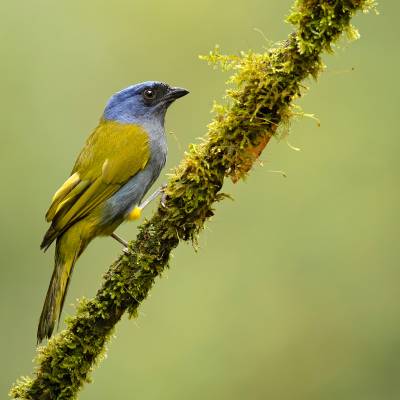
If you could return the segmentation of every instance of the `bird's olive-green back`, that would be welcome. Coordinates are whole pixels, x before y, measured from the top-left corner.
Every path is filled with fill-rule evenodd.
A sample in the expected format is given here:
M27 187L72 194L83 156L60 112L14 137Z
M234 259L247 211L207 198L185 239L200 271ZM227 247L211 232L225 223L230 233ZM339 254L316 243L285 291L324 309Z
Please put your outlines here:
M103 203L134 175L145 167L150 157L149 139L147 133L139 125L123 124L112 121L105 121L103 119L89 138L78 157L70 177L60 188L53 197L53 201L46 215L46 219L53 222L53 226L58 231L63 230L73 222L86 216Z

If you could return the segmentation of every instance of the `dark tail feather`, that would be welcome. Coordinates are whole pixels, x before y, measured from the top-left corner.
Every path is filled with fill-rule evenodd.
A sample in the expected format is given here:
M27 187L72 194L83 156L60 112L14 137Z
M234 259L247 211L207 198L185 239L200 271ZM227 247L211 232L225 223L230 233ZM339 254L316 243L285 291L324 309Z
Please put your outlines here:
M40 343L45 338L50 338L54 329L55 323L59 320L64 303L75 262L80 253L78 245L75 254L63 254L63 241L69 239L63 236L56 240L55 265L43 307L39 322L37 333L37 342Z
M40 246L41 249L45 251L47 250L52 243L60 234L60 232L53 228L52 224L47 231L44 237Z

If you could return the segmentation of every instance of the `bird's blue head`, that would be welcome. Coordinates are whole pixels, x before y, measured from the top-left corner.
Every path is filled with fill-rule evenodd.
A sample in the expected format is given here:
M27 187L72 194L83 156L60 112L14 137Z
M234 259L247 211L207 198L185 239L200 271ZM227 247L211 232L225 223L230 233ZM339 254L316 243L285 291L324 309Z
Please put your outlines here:
M109 100L102 117L106 120L116 121L121 123L136 124L143 125L150 122L164 123L165 114L169 106L177 99L189 93L186 89L176 87L172 87L165 83L154 81L149 81L127 87L113 95Z

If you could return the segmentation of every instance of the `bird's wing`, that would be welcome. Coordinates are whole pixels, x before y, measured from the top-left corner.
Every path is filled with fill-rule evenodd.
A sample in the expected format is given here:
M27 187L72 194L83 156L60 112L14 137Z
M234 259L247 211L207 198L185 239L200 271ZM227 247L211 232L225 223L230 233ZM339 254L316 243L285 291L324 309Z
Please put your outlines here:
M71 175L55 194L51 205L46 215L46 220L51 221L54 229L59 232L64 230L73 223L87 215L98 206L109 198L124 184L133 176L145 167L150 157L150 151L148 135L142 128L136 125L121 124L109 121L102 121L87 141L76 162Z

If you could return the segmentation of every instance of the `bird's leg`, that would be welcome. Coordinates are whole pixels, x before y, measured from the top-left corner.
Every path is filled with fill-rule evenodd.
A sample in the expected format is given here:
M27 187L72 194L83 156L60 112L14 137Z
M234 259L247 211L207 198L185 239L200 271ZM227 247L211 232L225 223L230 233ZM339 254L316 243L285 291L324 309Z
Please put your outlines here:
M115 233L111 233L113 234L109 235L125 247L128 247L128 242L125 241L125 240Z
M123 248L123 252L126 254L130 253L129 252L128 246L128 242L126 241L118 235L116 233L112 233L110 236L124 246Z
M165 208L165 195L164 191L166 187L166 184L164 184L153 193L145 200L137 206L134 207L132 211L128 214L127 219L130 220L136 220L140 218L142 210L147 206L155 199L160 195L162 195L161 200L161 205ZM129 254L128 242L115 233L112 233L110 236L124 246L123 250L125 254Z
M166 187L166 184L164 184L153 193L145 200L137 206L133 208L133 210L128 214L127 219L130 220L136 220L140 218L142 210L147 206L155 199L160 195L162 195L161 202L162 206L166 207L165 206L165 196L164 191Z
M144 201L139 206L142 210L152 201L157 197L160 195L162 195L161 199L161 203L165 208L165 195L164 191L167 185L165 184L164 184L159 188Z

